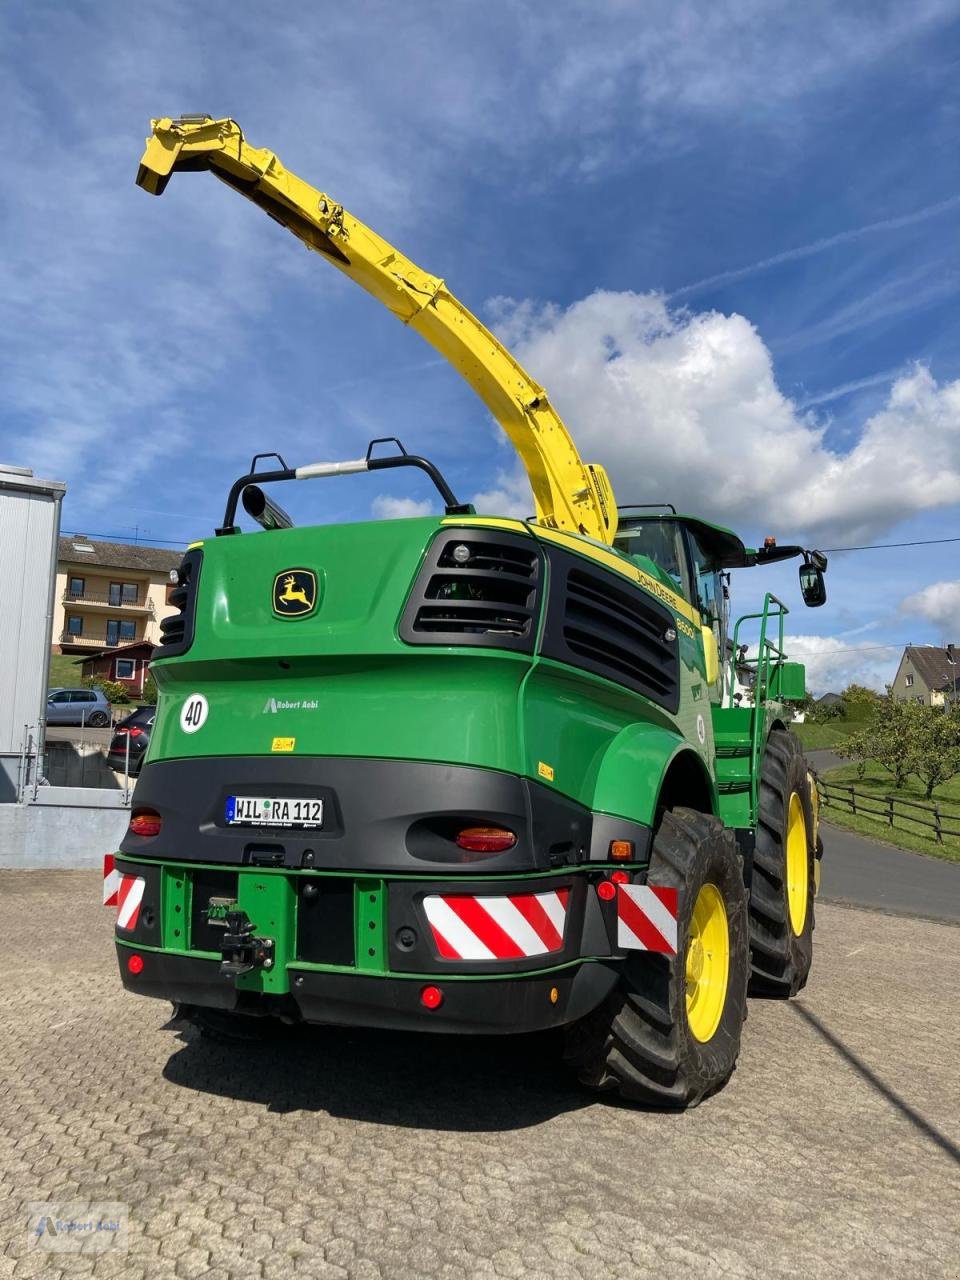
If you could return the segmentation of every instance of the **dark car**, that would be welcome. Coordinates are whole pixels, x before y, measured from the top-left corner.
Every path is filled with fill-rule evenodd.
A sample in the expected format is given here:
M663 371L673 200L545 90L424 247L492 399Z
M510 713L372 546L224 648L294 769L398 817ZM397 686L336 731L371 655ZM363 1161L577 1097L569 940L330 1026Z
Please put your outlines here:
M150 737L155 718L156 710L155 705L143 705L118 722L107 755L107 761L111 768L122 772L126 768L129 748L129 773L134 776L139 774Z

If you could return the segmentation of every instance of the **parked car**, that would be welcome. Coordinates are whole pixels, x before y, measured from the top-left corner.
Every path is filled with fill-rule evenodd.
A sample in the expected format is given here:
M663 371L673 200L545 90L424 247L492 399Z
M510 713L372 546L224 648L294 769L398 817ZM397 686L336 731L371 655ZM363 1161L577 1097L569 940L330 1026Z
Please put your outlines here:
M155 705L142 705L118 722L107 753L107 760L110 767L118 771L124 771L128 760L127 751L129 742L129 772L133 777L139 774L150 737L155 718L156 710Z
M51 725L78 725L98 728L106 726L111 723L111 705L102 690L94 688L56 688L49 691L46 712L46 724Z

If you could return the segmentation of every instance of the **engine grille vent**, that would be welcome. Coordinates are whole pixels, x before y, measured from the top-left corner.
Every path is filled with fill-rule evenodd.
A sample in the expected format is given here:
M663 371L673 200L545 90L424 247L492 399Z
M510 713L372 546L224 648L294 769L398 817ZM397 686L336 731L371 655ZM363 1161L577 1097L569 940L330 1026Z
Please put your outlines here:
M473 529L442 534L432 545L406 605L400 624L400 636L407 644L459 645L497 647L532 652L536 633L542 560L534 540L493 531Z
M542 650L544 655L598 674L639 693L675 714L679 706L679 661L675 619L670 611L639 588L632 588L608 571L585 567L582 560L551 547L551 597ZM666 639L672 629L675 638Z
M198 548L187 552L178 570L178 585L169 593L169 603L177 608L178 612L160 620L161 639L154 656L161 658L179 655L187 650L193 642L196 598L202 560L202 549Z

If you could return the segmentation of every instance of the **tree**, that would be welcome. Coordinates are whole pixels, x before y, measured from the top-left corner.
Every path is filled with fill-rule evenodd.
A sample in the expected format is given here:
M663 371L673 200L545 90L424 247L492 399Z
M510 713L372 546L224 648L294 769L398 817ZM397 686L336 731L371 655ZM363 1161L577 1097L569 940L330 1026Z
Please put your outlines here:
M874 704L881 701L881 696L874 690L862 685L851 683L841 694L842 699L849 704L861 703Z
M910 737L910 771L916 774L924 785L926 798L931 799L934 788L960 772L960 712L955 706L948 711L940 708L928 708L916 706L916 710L922 713L917 719Z
M850 735L846 743L836 747L839 754L856 759L859 763L858 773L862 779L867 760L873 759L894 776L896 789L901 788L909 774L915 771L914 763L920 723L926 709L915 703L900 703L895 700L877 698L873 716L860 730Z

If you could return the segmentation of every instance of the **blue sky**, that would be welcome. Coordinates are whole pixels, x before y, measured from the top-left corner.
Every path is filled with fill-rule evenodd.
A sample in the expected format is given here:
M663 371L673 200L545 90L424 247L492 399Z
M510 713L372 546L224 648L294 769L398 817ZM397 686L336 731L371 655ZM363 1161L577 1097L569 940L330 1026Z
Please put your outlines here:
M248 134L438 275L508 341L550 391L586 457L609 466L620 502L665 500L733 526L750 542L768 533L830 546L957 536L960 499L960 3L728 3L366 3L338 6L52 4L8 4L0 17L0 82L7 180L0 200L1 458L68 482L64 527L89 533L189 540L210 532L228 486L256 451L278 448L292 463L357 456L372 436L393 435L438 461L461 496L505 512L530 510L512 455L479 402L421 341L258 212L206 175L179 175L159 201L132 185L150 116L200 111L237 117ZM832 556L827 607L802 612L793 568L737 574L736 603L747 609L768 586L798 607L789 621L816 688L891 679L899 644L960 640L959 544ZM299 520L356 519L428 502L427 483L405 476L319 482L283 499Z

